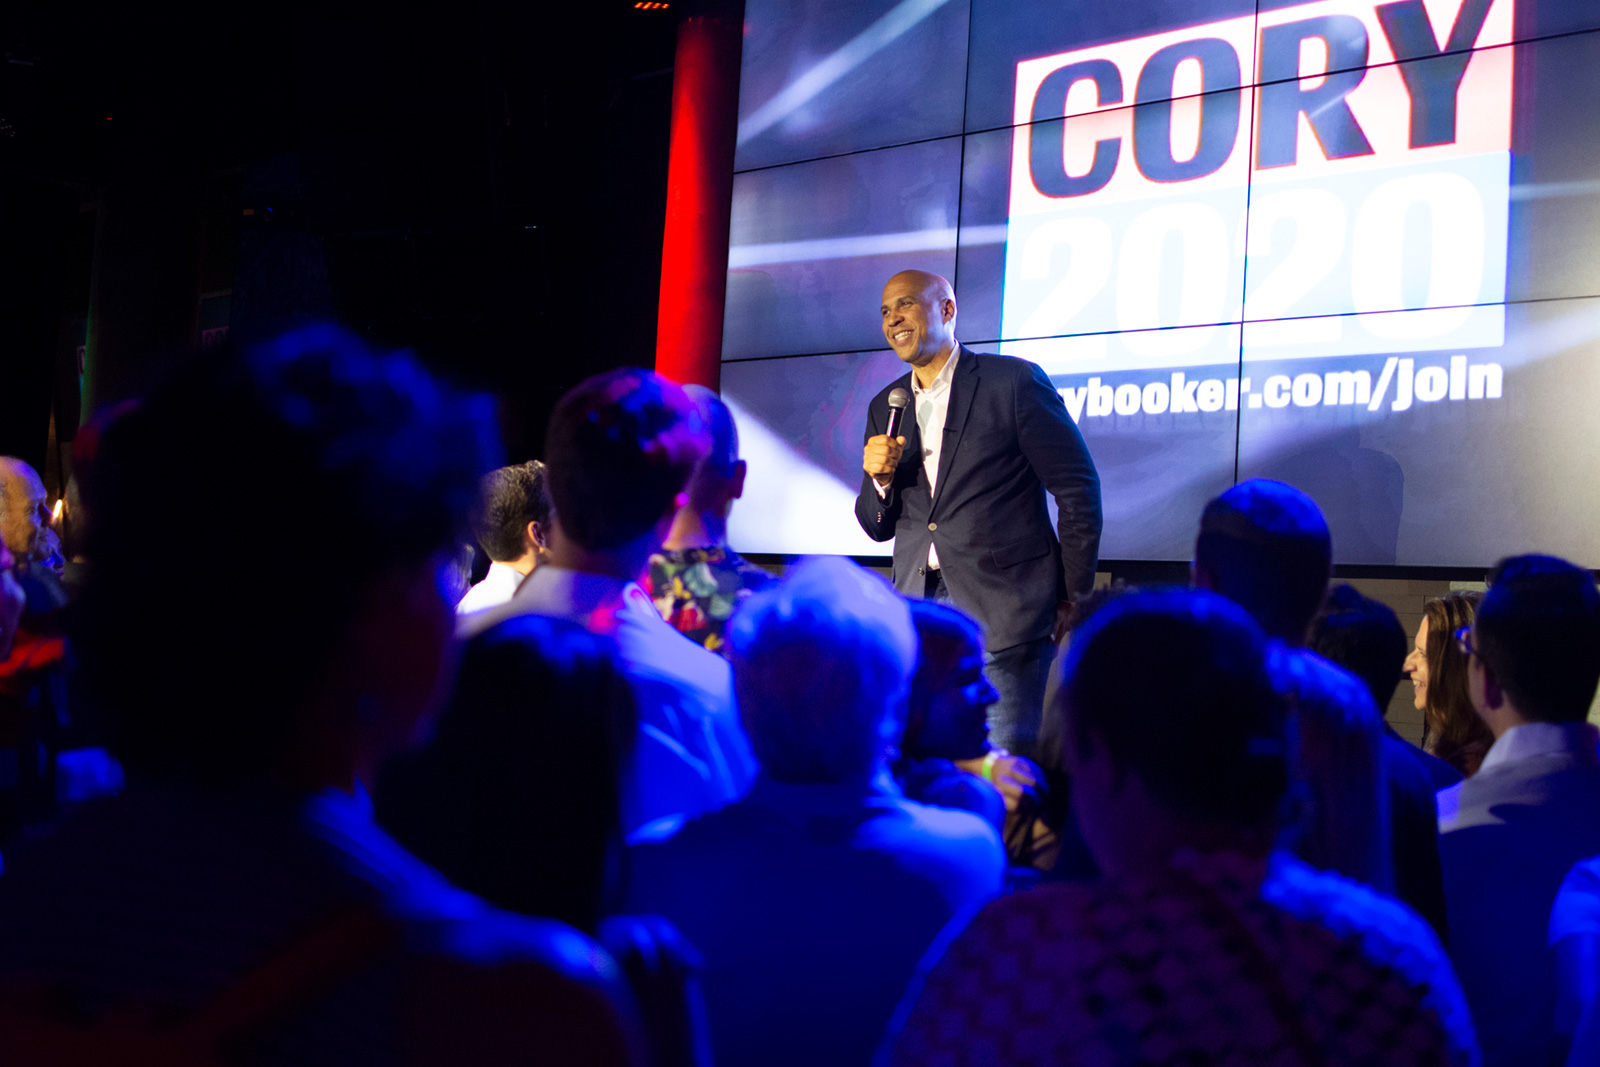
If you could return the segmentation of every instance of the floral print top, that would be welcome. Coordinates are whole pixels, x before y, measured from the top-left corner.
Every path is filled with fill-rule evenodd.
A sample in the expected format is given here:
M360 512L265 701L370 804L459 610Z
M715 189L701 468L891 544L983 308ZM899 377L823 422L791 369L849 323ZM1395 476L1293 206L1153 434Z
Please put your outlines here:
M722 548L692 548L680 550L664 550L650 556L646 574L648 591L657 609L673 627L695 642L714 652L722 653L724 628L740 602L754 592L776 581L773 575L730 550Z

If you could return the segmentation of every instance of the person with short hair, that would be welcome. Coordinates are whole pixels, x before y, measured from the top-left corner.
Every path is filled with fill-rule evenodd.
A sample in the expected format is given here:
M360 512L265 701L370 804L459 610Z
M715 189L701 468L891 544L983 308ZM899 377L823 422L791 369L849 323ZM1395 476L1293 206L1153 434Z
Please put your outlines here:
M985 712L998 696L985 671L982 631L977 621L949 603L912 599L909 604L918 638L917 666L911 682L905 727L893 768L897 781L912 800L971 811L989 820L1003 836L1013 863L1032 863L1031 849L1043 775L1034 763L990 744Z
M729 650L741 712L762 772L747 798L632 851L630 911L666 915L704 955L706 999L718 1067L811 1067L816 1064L865 1065L917 961L949 919L999 893L1006 863L996 830L971 813L907 801L888 772L889 753L899 739L904 701L917 650L907 605L887 585L847 560L821 557L799 564L778 584L751 597L729 626Z
M1203 513L1191 568L1193 585L1220 593L1244 608L1281 647L1274 657L1274 675L1297 720L1299 743L1297 777L1305 783L1308 810L1302 813L1295 852L1312 865L1339 872L1388 893L1394 888L1387 778L1384 767L1382 714L1364 685L1353 675L1303 648L1311 623L1326 595L1332 560L1331 535L1321 510L1307 495L1284 483L1252 478L1234 486L1208 503Z
M1442 948L1427 926L1407 909L1369 888L1301 863L1274 845L1292 773L1291 722L1271 675L1267 637L1242 608L1209 591L1127 593L1106 604L1072 637L1058 690L1075 811L1104 877L1099 882L1045 887L996 900L933 952L888 1032L892 1065L1202 1063L1227 1067L1274 1063L1469 1064L1475 1061L1471 1022Z
M742 494L748 465L740 458L737 428L730 410L717 394L702 386L691 384L683 388L700 409L710 433L710 449L693 474L686 490L688 499L678 510L661 550L650 556L646 573L648 589L659 611L679 632L712 651L722 652L726 624L743 599L776 581L775 576L738 555L727 544L728 515L733 504Z
M869 404L863 443L862 480L855 507L858 523L874 542L894 540L893 584L906 596L950 601L982 622L986 643L986 669L1000 697L989 710L995 744L1030 759L1036 755L1045 685L1070 605L1069 596L1093 586L1103 522L1099 477L1089 450L1050 377L1036 364L1016 357L975 352L957 341L957 297L948 279L922 270L902 270L885 283L880 306L882 336L909 372L880 389ZM895 437L889 437L890 399L898 391L908 402ZM1047 501L1053 498L1058 515L1052 525Z
M614 641L638 702L639 730L623 783L623 828L631 836L656 820L690 818L726 806L742 796L755 775L756 764L734 706L732 678L726 661L675 631L636 581L688 500L685 486L711 444L704 418L682 388L648 370L625 368L587 378L561 398L548 424L544 451L554 508L548 559L533 571L506 605L464 617L457 632L468 639L510 618L529 613L569 618Z
M1471 625L1481 594L1474 591L1454 591L1425 601L1413 649L1409 650L1404 669L1412 684L1414 707L1424 714L1423 747L1455 770L1458 776L1447 785L1476 773L1495 738L1473 705L1467 687L1468 662L1453 636L1458 630Z
M87 803L51 834L10 855L0 889L1 1062L80 1062L58 1051L47 1060L38 1045L136 1035L187 1049L183 1059L140 1051L149 1062L229 1061L252 1064L642 1063L642 1039L619 971L594 941L566 924L507 914L451 884L378 828L365 788L385 760L427 728L435 692L446 687L453 613L438 587L437 562L454 537L491 450L492 408L446 390L409 356L380 356L337 327L309 327L251 348L213 348L188 360L106 431L93 482L93 560L73 635L85 689L108 721L130 783L122 796ZM171 500L150 491L150 472L183 470L203 510L250 568L193 568L176 589L171 569L158 564L171 550ZM329 569L324 539L304 536L307 514L362 548Z
M1600 595L1592 574L1554 556L1526 555L1503 559L1492 571L1472 625L1452 634L1466 658L1470 700L1496 739L1476 774L1438 794L1440 840L1453 959L1476 1021L1487 1065L1547 1063L1553 1050L1555 984L1545 950L1557 891L1574 864L1600 853L1600 737L1586 719L1600 676Z
M486 576L467 591L457 606L458 616L495 607L509 601L529 573L547 556L552 507L545 464L537 460L493 470L479 481L480 501L472 516L473 534L491 562Z
M1429 921L1441 938L1446 940L1448 927L1438 849L1436 791L1460 780L1460 775L1445 762L1406 742L1385 722L1383 741L1384 768L1388 785L1392 853L1396 895ZM1401 679L1406 656L1406 636L1396 615L1387 605L1361 594L1350 585L1342 584L1331 589L1324 607L1312 624L1308 648L1360 678L1380 710L1388 706Z

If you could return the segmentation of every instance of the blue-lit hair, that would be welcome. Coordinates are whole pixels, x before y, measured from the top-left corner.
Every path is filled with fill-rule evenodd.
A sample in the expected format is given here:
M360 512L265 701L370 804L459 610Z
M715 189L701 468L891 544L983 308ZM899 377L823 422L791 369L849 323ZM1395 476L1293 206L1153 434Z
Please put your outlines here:
M1082 753L1101 745L1114 763L1136 774L1148 789L1177 811L1195 812L1242 826L1261 824L1275 817L1289 784L1290 757L1285 710L1269 675L1267 639L1258 625L1234 602L1203 589L1128 593L1110 600L1074 633L1063 663L1057 706L1075 748Z
M1532 719L1555 722L1585 720L1600 678L1600 596L1593 574L1559 558L1542 555L1526 555L1502 559L1490 573L1488 589L1478 605L1473 634L1478 655L1493 671L1498 685L1511 697L1520 713Z
M916 639L908 607L886 583L845 559L815 558L797 565L780 583L747 599L728 628L728 643L741 715L764 773L777 780L793 782L837 782L868 771L898 737L901 711L916 657Z
M1270 635L1299 644L1325 596L1331 568L1331 534L1320 510L1307 494L1281 482L1253 478L1237 484L1210 502L1203 512L1194 557L1196 568L1209 574L1213 589L1244 607Z
M475 480L494 460L494 415L486 399L462 397L443 387L409 355L380 355L337 326L313 326L248 349L226 345L191 356L108 428L85 487L94 519L89 547L92 563L77 641L90 693L111 719L120 753L133 771L221 786L272 775L299 730L298 714L337 656L373 585L385 576L424 565L460 539L475 496Z

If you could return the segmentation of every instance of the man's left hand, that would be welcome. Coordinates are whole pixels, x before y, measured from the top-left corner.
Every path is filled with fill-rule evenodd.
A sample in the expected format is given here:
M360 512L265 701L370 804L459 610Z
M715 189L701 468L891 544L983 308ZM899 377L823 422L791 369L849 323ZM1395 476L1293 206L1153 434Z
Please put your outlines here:
M1051 641L1059 646L1068 632L1072 609L1072 600L1064 599L1057 603L1054 622L1051 634Z

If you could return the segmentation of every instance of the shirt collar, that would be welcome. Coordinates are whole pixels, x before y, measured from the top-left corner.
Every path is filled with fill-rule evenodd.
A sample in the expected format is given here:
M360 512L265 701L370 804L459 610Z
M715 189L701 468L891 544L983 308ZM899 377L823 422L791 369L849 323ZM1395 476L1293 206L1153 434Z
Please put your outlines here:
M608 576L580 572L545 563L536 568L522 584L513 602L524 608L585 621L598 610L615 607L632 583Z
M1600 742L1600 736L1595 727L1586 722L1551 723L1535 722L1509 728L1492 745L1485 756L1480 770L1486 770L1494 766L1536 756L1566 754L1578 755L1591 764L1597 762L1597 746Z
M515 586L519 586L526 576L509 563L492 561L484 581L494 581Z
M960 348L959 343L931 385L925 389L921 387L914 371L911 377L913 392L918 395L931 394L936 394L948 389L953 379L954 370L960 354Z

